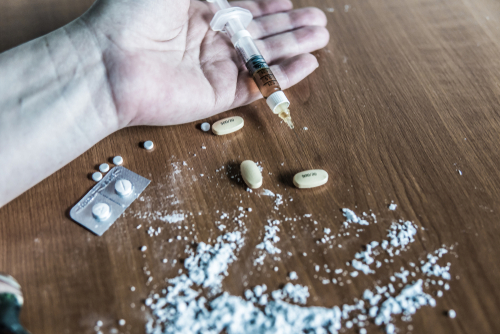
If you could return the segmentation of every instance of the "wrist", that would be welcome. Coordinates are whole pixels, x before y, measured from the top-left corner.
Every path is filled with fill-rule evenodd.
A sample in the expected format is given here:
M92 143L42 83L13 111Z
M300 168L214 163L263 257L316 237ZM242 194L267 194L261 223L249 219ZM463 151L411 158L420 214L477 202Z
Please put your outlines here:
M118 114L113 92L109 81L107 69L104 60L104 51L102 40L83 19L79 19L46 36L48 41L63 44L57 49L62 51L54 55L52 61L60 69L58 75L63 86L75 86L75 91L61 90L61 98L80 104L77 108L84 111L84 119L90 123L95 123L94 128L98 132L99 140L123 127ZM64 78L70 78L71 82L66 82Z

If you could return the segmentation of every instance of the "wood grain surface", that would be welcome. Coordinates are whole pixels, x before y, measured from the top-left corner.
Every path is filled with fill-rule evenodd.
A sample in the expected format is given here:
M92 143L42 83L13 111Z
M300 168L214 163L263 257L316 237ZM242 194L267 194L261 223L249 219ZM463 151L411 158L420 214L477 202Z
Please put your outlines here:
M270 113L263 101L213 117L210 121L237 114L245 118L245 127L235 134L219 137L200 131L199 122L173 127L141 127L124 129L106 138L83 155L0 210L0 271L10 273L22 283L26 301L21 320L33 334L74 333L95 333L94 324L102 319L104 334L117 327L121 333L142 333L149 314L142 306L149 293L166 287L164 279L177 276L186 248L194 239L205 242L222 234L216 224L222 212L235 216L239 206L254 208L247 214L245 244L224 282L224 290L239 296L248 287L263 283L273 290L287 282L287 272L297 271L300 283L308 286L311 294L307 305L332 306L350 302L376 284L388 284L390 275L443 245L455 247L443 260L451 263L451 286L434 308L422 307L409 322L395 321L401 333L500 333L500 266L498 258L500 251L500 101L500 2L493 0L328 0L294 0L295 7L316 6L327 12L331 40L328 46L315 54L321 66L310 77L287 91L297 128L296 135ZM101 238L94 235L69 219L68 211L95 184L88 176L102 163L117 155L123 156L127 168L153 181L143 194ZM74 19L91 5L92 0L3 0L0 5L0 52L46 33ZM343 277L346 285L323 284L321 279L338 277L323 270L325 263L330 269L342 268L367 242L384 239L391 222L401 219L410 220L423 229L409 249L384 266L373 276ZM261 162L264 172L264 188L283 195L284 204L274 210L274 199L257 192L249 193L237 178L239 162L248 159ZM369 225L357 237L352 233L325 244L317 244L326 227L340 234L343 220L341 208L376 214L378 223ZM267 219L280 219L280 262L268 256L260 269L254 268L255 246L262 241ZM291 184L293 173L313 167L327 170L331 178L326 186L310 190L298 190ZM176 212L188 214L184 222L172 224L146 217L158 211L163 215ZM157 148L149 153L139 146L144 140L152 140ZM149 226L163 229L160 235L151 237L146 233ZM443 314L453 308L458 314L453 321ZM387 209L392 201L399 206L394 212ZM127 325L118 327L117 319L126 319ZM382 331L372 324L368 332ZM149 248L145 253L138 250L143 244ZM227 220L227 230L236 228ZM189 240L175 240L177 234ZM154 280L148 285L148 271Z

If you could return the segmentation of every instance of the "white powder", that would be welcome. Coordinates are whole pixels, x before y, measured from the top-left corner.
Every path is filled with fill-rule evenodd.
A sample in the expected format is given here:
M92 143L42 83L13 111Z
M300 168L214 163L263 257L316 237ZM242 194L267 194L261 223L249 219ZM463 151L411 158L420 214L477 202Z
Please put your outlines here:
M407 285L398 293L392 284L382 287L375 286L374 291L366 290L362 299L353 298L353 303L331 308L298 306L290 303L305 304L309 295L307 286L295 285L289 282L281 289L266 293L267 287L263 285L245 291L246 300L238 296L233 296L226 292L221 293L223 279L228 275L228 267L236 258L236 254L243 244L243 238L240 232L231 232L217 238L214 245L199 243L196 251L188 251L189 257L183 262L187 272L169 280L169 285L161 295L155 294L146 299L145 303L153 314L146 327L146 334L173 334L188 333L199 334L224 332L228 334L271 333L338 333L344 322L347 329L358 325L360 334L368 322L373 320L377 325L384 325L387 333L395 333L394 316L402 314L402 318L406 319L424 305L435 306L435 300L423 291L423 279L416 279ZM345 274L337 279L331 279L332 283L342 285L350 283L349 277L355 280L359 271L373 272L369 265L375 262L378 269L382 265L380 261L374 261L374 257L386 253L390 256L396 255L413 242L417 229L413 223L401 221L391 225L386 239L381 242L375 241L368 244L363 252L356 253L355 259L347 264L357 271L336 269L335 274ZM266 254L280 254L281 250L276 247L280 221L270 219L265 227L264 239L256 248L264 252L259 258L261 265ZM443 273L449 273L449 264L445 267L438 266L437 261L447 252L443 247L428 257L422 264L422 273L426 275L435 275L444 279ZM351 223L366 225L352 210L344 209L347 226ZM402 267L399 273L393 274L404 283L409 277L409 271ZM289 272L290 281L298 278L296 272ZM208 295L208 299L201 294L205 291ZM448 284L444 284L445 290L450 288ZM324 284L325 278L318 277Z
M389 324L391 320L391 316L394 314L399 314L403 313L406 315L414 314L417 310L423 306L428 305L434 307L436 303L434 299L429 295L423 292L422 287L423 280L419 279L415 283L405 286L401 292L395 297L389 297L383 302L378 310L375 320L375 325Z
M397 204L391 203L388 208L390 208L388 209L392 211L396 210L397 206Z
M274 209L277 210L278 210L278 206L282 204L283 204L282 195L278 194L276 194L275 206Z
M273 220L268 220L268 224L265 228L265 233L264 238L262 242L255 247L258 249L264 250L270 254L280 254L281 250L276 247L275 243L279 242L280 238L276 235L280 230L278 226L277 226L280 222L277 220L271 221ZM254 261L254 265L261 264L266 255L264 252L258 259Z
M360 218L351 210L343 207L342 212L343 210L343 214L346 218L346 222L345 220L344 225L346 227L348 227L350 223L355 223L361 225L369 225L369 223L367 221Z
M220 292L222 279L227 275L227 266L235 260L234 251L238 250L243 244L243 239L240 232L236 231L217 238L217 242L215 246L211 246L201 242L199 243L195 253L191 254L184 262L185 267L189 273L189 279L196 284L210 289L209 293L212 295Z
M299 285L299 284L295 285L291 283L287 283L281 290L276 290L271 293L272 297L276 300L289 299L293 301L294 303L305 304L309 296L308 287Z
M185 219L185 215L180 213L172 213L174 214L166 215L158 217L159 220L170 223L170 224L175 223L177 223L184 220Z
M429 276L435 276L440 277L447 280L451 280L451 276L449 273L450 265L442 267L436 263L442 256L449 252L445 248L441 248L435 251L436 255L428 254L427 257L428 261L423 264L421 268L421 272Z
M266 196L275 197L275 194L271 191L267 189L264 189L262 195Z

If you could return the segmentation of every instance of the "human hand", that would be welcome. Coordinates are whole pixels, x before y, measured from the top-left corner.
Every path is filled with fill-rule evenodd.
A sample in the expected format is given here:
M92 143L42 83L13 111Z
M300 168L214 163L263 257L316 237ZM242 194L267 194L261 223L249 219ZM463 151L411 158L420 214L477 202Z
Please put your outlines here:
M169 125L185 123L208 117L218 113L250 103L262 96L228 38L225 34L212 31L209 24L215 10L212 4L194 0L98 0L94 6L81 18L97 37L102 52L107 74L107 79L115 105L120 127L139 125ZM327 18L318 8L307 8L292 10L292 3L288 0L259 0L255 1L234 1L230 5L246 8L252 12L254 19L248 29L283 89L290 87L309 75L318 65L316 58L309 53L325 46L329 38L329 34L325 27Z

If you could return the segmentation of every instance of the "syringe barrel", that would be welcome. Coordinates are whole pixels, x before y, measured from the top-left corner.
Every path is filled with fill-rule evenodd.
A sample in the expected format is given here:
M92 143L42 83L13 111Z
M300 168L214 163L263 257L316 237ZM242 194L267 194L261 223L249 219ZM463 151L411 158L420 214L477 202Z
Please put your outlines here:
M233 44L243 60L250 74L256 83L264 98L268 98L272 94L278 91L281 91L279 84L264 58L258 49L248 31L238 25L239 20L234 20L234 23L232 19L225 27L225 31L231 39Z
M243 60L245 64L249 61L256 56L262 56L259 50L250 36L243 36L235 41L234 46L240 55Z
M281 91L281 88L276 78L273 73L264 59L261 55L256 55L246 62L245 64L250 74L253 78L264 98L267 99L271 95L276 92Z

